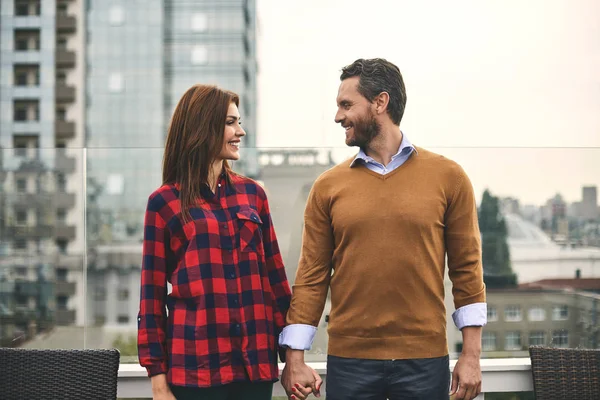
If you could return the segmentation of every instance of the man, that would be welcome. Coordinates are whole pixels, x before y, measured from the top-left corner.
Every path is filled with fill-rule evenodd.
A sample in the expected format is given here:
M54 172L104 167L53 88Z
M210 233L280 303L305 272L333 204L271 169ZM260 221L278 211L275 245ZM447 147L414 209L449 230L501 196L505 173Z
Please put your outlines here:
M372 400L420 399L427 400L448 399L449 390L459 399L474 399L481 391L480 353L482 327L486 322L486 309L476 204L470 181L460 166L453 161L413 145L399 128L407 98L399 67L383 59L359 59L342 70L335 121L345 127L346 145L359 147L358 155L323 173L315 182L306 205L302 250L286 326L280 337L280 345L287 348L282 383L291 399L304 399L312 392L318 395L319 389L313 371L304 362L304 351L310 349L329 289L331 293L331 310L328 329L329 339L327 366L327 400L365 399ZM463 349L450 380L444 299L444 276L446 254L456 310L452 316L463 337Z

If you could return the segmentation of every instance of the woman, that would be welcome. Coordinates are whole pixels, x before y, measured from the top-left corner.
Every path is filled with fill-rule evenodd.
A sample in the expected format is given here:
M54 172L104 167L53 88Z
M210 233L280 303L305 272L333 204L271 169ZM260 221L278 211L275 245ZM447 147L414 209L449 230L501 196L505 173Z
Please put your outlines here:
M271 399L273 383L278 379L277 353L277 337L283 326L291 295L273 227L265 191L255 181L232 172L227 160L238 160L240 140L246 134L240 125L238 95L213 86L195 85L185 93L176 107L168 133L163 163L163 185L150 195L145 218L140 310L138 320L138 347L140 364L146 368L151 379L154 400L193 399ZM172 291L167 295L167 282L171 283Z

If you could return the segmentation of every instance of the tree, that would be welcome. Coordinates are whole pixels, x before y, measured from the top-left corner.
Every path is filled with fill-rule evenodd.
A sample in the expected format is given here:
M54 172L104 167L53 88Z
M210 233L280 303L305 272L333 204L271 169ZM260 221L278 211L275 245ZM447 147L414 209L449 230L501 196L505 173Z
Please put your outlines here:
M122 357L129 357L138 355L137 348L137 340L136 336L128 336L124 337L120 335L112 342L112 347L118 349Z
M505 220L500 211L499 199L486 190L483 195L482 201L479 210L479 223L482 239L482 256L484 272L484 280L488 288L498 288L515 287L517 284L517 278L512 269L509 250L507 240L507 229Z

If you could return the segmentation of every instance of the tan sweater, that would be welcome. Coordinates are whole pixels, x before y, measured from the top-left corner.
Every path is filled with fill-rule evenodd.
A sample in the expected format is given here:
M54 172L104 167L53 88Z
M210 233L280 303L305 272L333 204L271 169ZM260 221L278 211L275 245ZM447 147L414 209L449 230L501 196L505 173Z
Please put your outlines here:
M317 326L325 304L328 288L331 288L331 310L328 329L330 355L353 358L394 359L440 357L448 354L446 335L446 315L444 301L444 274L446 249L456 308L485 301L480 240L475 199L471 183L462 168L455 162L418 147L418 152L397 169L385 175L376 174L360 163L350 168L350 159L322 174L314 184L306 206L302 250L293 292L292 303L287 315L287 324L305 324Z

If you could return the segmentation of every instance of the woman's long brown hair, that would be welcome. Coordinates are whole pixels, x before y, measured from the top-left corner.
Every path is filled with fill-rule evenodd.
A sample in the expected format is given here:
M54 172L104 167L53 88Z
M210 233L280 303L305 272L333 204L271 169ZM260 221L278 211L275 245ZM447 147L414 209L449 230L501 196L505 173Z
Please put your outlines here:
M225 125L228 109L231 103L239 105L239 96L232 92L223 90L215 86L207 85L194 85L184 93L176 107L171 120L166 141L163 162L163 184L179 184L180 192L181 212L185 222L191 219L189 209L199 199L201 186L208 183L211 166L218 156L223 146ZM224 168L227 172L231 172L229 165L224 161Z

